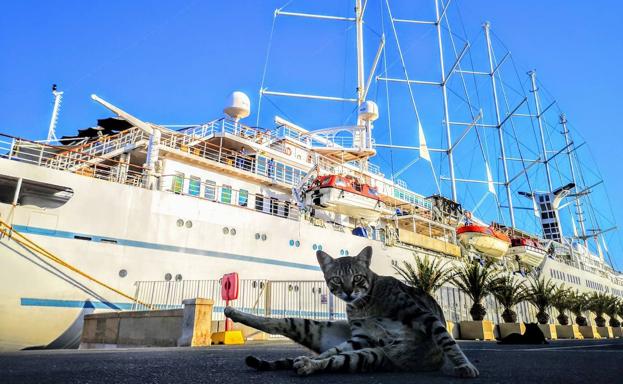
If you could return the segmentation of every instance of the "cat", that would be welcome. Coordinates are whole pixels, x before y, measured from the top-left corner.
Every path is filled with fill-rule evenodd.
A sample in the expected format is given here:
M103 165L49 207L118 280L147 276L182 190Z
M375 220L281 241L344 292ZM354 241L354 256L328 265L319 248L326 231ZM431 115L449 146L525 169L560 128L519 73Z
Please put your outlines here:
M271 334L281 334L317 353L317 356L301 356L297 358L265 361L249 355L246 360L247 365L260 370L293 369L300 375L308 375L317 372L341 371L352 372L391 371L430 371L442 369L445 373L460 377L478 377L479 373L476 367L472 365L445 327L445 320L442 310L433 297L401 282L396 278L377 275L369 268L373 249L367 246L357 256L334 258L322 251L315 253L331 293L347 303L347 321L319 321L295 318L275 319L247 314L230 307L225 308L225 315L232 320Z
M524 334L512 333L503 338L498 339L498 344L549 344L546 339L543 333L539 327L536 323L525 323L525 330Z

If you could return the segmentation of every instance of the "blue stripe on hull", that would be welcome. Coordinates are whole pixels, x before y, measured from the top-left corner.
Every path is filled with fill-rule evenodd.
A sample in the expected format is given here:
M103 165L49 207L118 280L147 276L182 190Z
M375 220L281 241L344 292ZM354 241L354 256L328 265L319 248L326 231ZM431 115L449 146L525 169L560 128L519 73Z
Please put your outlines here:
M139 248L181 253L211 257L225 259L280 266L307 270L320 271L318 266L272 259L214 251L202 249L181 247L177 246L124 239L104 237L105 240L115 240L117 245ZM101 242L103 237L88 234L84 234L64 231L52 230L42 228L19 225L14 225L13 228L20 232L38 235L68 239L72 239L76 236L91 238L91 241Z

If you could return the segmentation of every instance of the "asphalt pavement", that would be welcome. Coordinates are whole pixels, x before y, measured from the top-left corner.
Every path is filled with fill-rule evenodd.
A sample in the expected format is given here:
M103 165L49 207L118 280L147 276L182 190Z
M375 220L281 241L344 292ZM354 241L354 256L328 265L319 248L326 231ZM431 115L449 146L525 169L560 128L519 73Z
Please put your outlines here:
M254 343L241 346L215 346L208 348L150 348L136 349L90 350L26 351L0 354L0 384L34 383L268 383L272 384L291 383L347 384L354 383L446 383L450 382L477 383L566 383L596 384L601 383L623 383L623 339L612 340L558 341L542 346L516 346L498 345L493 342L459 342L465 353L481 372L478 379L455 379L437 372L427 373L381 373L353 374L331 373L300 377L291 371L258 372L247 367L243 360L248 354L270 359L299 356L308 353L304 348L285 342Z

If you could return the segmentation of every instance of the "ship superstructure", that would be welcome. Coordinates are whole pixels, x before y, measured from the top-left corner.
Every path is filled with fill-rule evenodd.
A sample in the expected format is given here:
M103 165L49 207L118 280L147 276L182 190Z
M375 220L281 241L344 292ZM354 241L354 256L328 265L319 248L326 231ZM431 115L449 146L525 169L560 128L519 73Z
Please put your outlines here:
M501 101L504 87L499 77L508 58L495 59L489 24L483 25L486 57L484 71L463 64L472 46L444 48L442 33L450 30L448 19L449 4L437 0L431 20L399 19L385 2L386 28L398 55L400 77L392 77L385 58L391 40L382 33L370 66L365 68L363 23L367 2L355 1L355 15L341 18L279 9L274 17L302 17L355 23L356 85L355 97L337 97L268 90L263 83L259 99L269 97L348 102L357 108L351 125L309 130L283 117L271 116L275 126L261 129L245 123L252 106L246 94L234 92L224 108L224 116L203 124L176 129L148 122L93 94L93 99L115 115L93 127L56 141L52 123L48 140L42 143L1 134L0 219L9 226L1 240L0 277L0 349L17 349L36 346L74 347L81 316L91 311L129 309L135 304L89 277L94 276L120 291L132 293L137 281L159 280L174 281L214 279L235 270L245 279L317 280L321 277L314 255L319 248L335 255L349 255L370 244L374 249L373 269L382 274L393 274L393 266L418 254L445 258L455 264L466 258L490 259L500 268L523 275L544 274L577 289L606 291L623 296L623 277L605 262L605 229L586 227L592 186L581 179L576 159L577 149L569 135L566 118L560 117L565 145L553 152L547 147L545 114L554 104L542 108L534 72L529 73L531 100L523 96L515 106ZM415 113L410 125L419 145L376 143L372 132L387 127L376 103L389 102L389 96L372 101L371 89L391 84L407 87L408 106ZM434 29L439 48L440 80L416 80L407 67L396 28L396 24L421 24ZM388 150L414 151L423 164L429 164L433 179L410 181L411 185L435 185L435 193L419 194L396 176L407 171L414 161L386 176L373 162L375 154ZM423 107L418 105L416 86L435 87L442 95L441 121L446 148L428 147ZM540 156L535 160L508 143L509 134L520 127L519 118L534 122ZM494 113L470 99L466 78L483 77L491 87ZM62 256L64 264L88 273L80 274L11 240L11 230L24 234L52 254ZM555 160L567 155L572 182L554 189ZM571 220L581 228L573 237L565 236L561 212L572 205L576 208ZM470 140L476 145L465 150L480 157L478 170L462 172L460 165L468 157L460 150ZM462 203L463 185L476 185L483 194L478 203ZM451 108L453 86L463 89L462 109ZM517 211L536 219L540 227L521 228ZM494 201L493 218L476 212L485 200ZM447 163L442 174L436 173L435 161ZM486 143L492 135L497 141L488 149Z

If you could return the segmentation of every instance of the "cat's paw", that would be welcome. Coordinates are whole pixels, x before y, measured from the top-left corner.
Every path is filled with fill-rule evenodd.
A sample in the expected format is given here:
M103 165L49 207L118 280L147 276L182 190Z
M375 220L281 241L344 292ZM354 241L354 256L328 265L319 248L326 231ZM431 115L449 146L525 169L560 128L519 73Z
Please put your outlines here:
M454 368L454 372L455 376L463 378L475 378L479 376L479 372L476 367L472 364L468 362L465 364L461 365Z
M295 369L297 374L303 376L312 374L315 370L315 365L313 361L310 357L304 356L300 356L294 360L293 364L293 368Z

